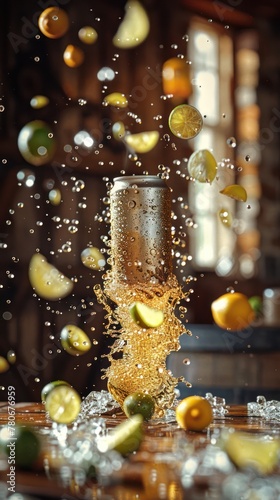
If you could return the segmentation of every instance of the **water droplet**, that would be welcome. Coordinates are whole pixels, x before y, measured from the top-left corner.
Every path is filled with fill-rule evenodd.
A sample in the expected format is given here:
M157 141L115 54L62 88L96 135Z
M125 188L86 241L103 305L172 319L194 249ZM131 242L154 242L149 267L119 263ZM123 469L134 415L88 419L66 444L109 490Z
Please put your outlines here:
M226 142L227 142L227 145L232 148L235 148L237 144L235 137L231 136L233 137L229 137Z

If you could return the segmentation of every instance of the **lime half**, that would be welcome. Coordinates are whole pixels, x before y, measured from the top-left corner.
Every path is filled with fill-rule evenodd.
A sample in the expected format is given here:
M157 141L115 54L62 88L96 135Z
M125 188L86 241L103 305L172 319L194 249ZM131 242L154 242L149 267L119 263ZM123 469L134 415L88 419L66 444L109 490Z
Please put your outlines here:
M157 328L163 323L164 319L164 313L160 310L152 308L141 302L135 302L130 308L130 314L133 320L142 327L147 328Z
M182 104L174 108L171 112L169 116L169 127L172 133L177 137L184 139L191 139L195 137L202 129L203 125L203 119L201 114L195 107L186 104Z
M79 395L75 389L70 386L64 385L59 385L61 386L54 387L49 393L46 398L45 404L45 408L49 415L50 419L57 423L68 424L72 423L77 417L80 411L81 403L81 399Z
M141 132L137 134L128 134L124 137L124 141L134 152L139 153L146 153L150 151L155 147L158 142L159 138L159 131L148 131L146 132Z
M114 450L118 451L121 455L126 455L135 451L138 449L143 438L143 416L139 414L134 415L117 426L107 435L100 437L97 444L100 451L105 452L109 450Z
M69 385L66 381L60 380L55 380L57 381L52 381L48 383L42 388L41 393L41 399L44 403L49 393L56 387L61 385L65 385L69 386Z
M29 278L31 285L36 293L41 297L47 300L57 300L70 294L73 289L73 282L63 274L55 267L52 264L48 263L46 258L41 253L36 253L31 258L29 266Z

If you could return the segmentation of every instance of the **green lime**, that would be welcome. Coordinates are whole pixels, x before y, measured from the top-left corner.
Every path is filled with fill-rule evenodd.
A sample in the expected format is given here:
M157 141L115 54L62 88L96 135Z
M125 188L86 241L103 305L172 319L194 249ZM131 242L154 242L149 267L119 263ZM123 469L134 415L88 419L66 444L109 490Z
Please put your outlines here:
M56 146L52 131L48 124L40 120L35 120L26 124L21 130L18 137L18 147L21 154L26 161L31 164L37 166L43 165L51 161L55 152Z
M141 302L136 301L130 308L130 314L133 320L143 328L157 328L163 323L164 319L164 313L160 310L152 308Z
M134 452L138 449L140 445L143 438L143 419L142 415L138 414L134 415L117 426L105 436L100 437L97 444L100 451L103 452L114 449L124 456Z
M149 394L145 393L138 391L140 392L135 392L127 396L124 401L123 406L123 410L127 417L131 417L132 415L139 414L143 416L144 420L148 421L152 416L155 410L155 402L153 398Z
M11 426L7 426L1 429L0 438L0 442L1 448L11 460L13 459L17 467L27 469L31 469L37 460L39 456L41 445L38 435L31 427L16 426L12 428Z
M42 388L41 393L41 398L42 402L46 402L46 398L50 392L55 387L62 385L69 385L66 381L60 380L55 380L57 381L52 381L48 383Z
M71 325L69 324L64 327L61 332L60 336L61 344L65 351L72 355L76 356L84 354L90 350L92 344L89 338L85 332L75 325Z
M248 299L248 300L252 308L256 314L256 315L260 315L262 312L263 305L262 301L262 297L258 296L253 296Z

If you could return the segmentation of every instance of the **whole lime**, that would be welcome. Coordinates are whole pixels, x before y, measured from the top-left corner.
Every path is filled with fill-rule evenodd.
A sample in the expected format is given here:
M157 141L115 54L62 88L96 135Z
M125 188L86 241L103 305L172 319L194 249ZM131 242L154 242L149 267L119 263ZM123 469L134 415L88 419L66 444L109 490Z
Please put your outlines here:
M18 147L21 154L26 161L31 164L36 166L40 166L45 164L52 160L55 152L56 146L52 131L48 124L41 120L35 120L26 124L21 130L18 136Z
M155 402L153 398L149 394L138 391L131 394L126 397L123 403L123 410L127 417L131 417L132 415L141 414L146 421L150 419L154 413L155 409Z
M14 462L17 467L25 469L31 469L37 460L41 449L41 445L40 440L35 430L30 427L15 426L12 430L10 426L7 426L1 430L0 447L6 453L10 460Z

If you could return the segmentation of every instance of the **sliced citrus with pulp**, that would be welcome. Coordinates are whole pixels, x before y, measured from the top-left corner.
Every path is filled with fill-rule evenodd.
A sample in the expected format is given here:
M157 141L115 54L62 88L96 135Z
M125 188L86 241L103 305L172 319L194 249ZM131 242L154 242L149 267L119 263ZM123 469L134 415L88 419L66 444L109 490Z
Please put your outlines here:
M143 132L135 134L127 134L124 139L125 143L132 149L137 153L146 153L152 150L156 145L159 139L159 131L146 131L148 132Z
M132 48L140 44L144 41L148 34L150 29L150 25L149 18L145 10L140 2L136 0L128 0L125 6L125 15L113 39L113 45L119 48Z
M81 329L75 325L67 324L62 330L60 336L61 344L65 351L72 355L80 355L84 354L90 350L92 344L89 338L85 332Z
M73 282L59 271L55 266L47 262L47 260L41 253L36 253L31 258L29 266L29 278L31 285L37 294L41 297L48 300L57 300L66 296L73 290Z
M149 394L138 391L128 395L124 400L123 405L123 410L127 417L131 417L132 415L139 414L143 416L144 420L149 420L152 416L155 410L155 402L153 398Z
M105 452L113 449L117 451L122 455L126 455L135 451L139 448L140 445L143 438L143 419L142 415L138 414L132 416L117 426L106 435L99 438L97 444L100 451Z
M217 163L212 153L208 150L204 149L200 150L194 152L190 157L187 165L190 176L194 179L202 183L206 183L207 182L211 183L215 178L217 173Z
M231 292L224 294L212 302L211 306L211 310L214 321L219 327L230 330L241 330L249 326L255 318L255 314L246 295L238 292L230 293Z
M247 198L247 193L244 187L240 185L234 184L233 185L229 185L224 188L220 191L220 193L225 195L238 201L241 201L246 202Z
M244 468L255 468L259 474L271 474L276 468L278 463L280 450L280 441L278 437L264 436L257 434L252 434L244 432L234 431L236 432L228 432L226 436L223 436L225 449L231 459L237 467Z
M212 408L210 402L206 399L202 397L198 396L190 396L180 401L176 409L176 418L178 425L182 428L186 430L197 431L201 431L208 426L212 421L213 417Z
M46 398L50 392L52 390L56 387L62 385L69 385L66 381L60 380L55 380L57 381L52 381L48 383L42 388L41 393L41 398L42 402L45 402Z
M181 104L173 109L170 114L168 122L171 132L177 137L184 139L190 139L196 136L202 129L203 124L203 120L200 112L194 107L190 105L186 104Z
M69 424L73 422L77 417L80 411L81 405L81 399L79 395L75 389L70 386L66 385L60 385L53 388L49 393L46 398L45 404L45 408L48 413L51 420L58 423L65 424Z
M160 310L152 308L141 302L136 301L130 308L130 314L133 320L143 328L157 328L163 323L164 319L164 313Z

